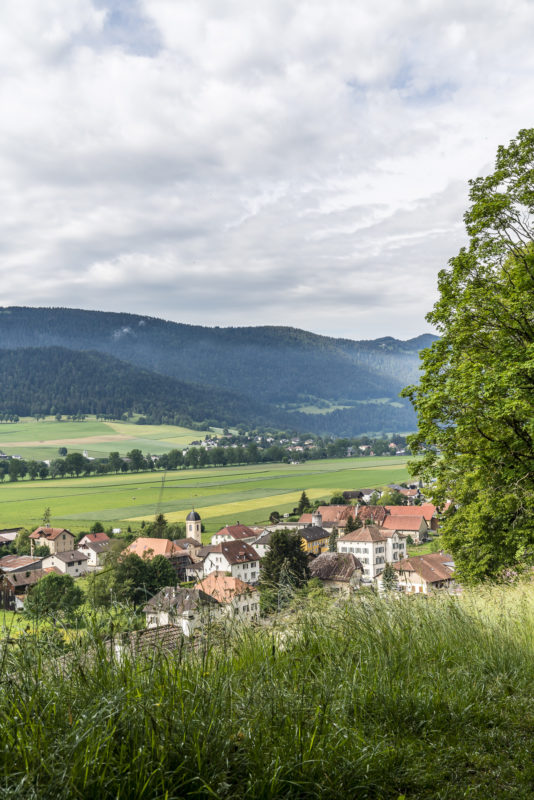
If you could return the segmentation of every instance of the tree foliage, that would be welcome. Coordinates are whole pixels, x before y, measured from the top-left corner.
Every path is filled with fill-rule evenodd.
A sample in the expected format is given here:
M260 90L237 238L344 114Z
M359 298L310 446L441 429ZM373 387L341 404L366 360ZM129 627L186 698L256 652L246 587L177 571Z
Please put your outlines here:
M309 572L307 556L302 549L299 533L284 529L271 533L270 548L261 562L260 581L261 604L264 610L272 610L286 601L289 590L301 587L309 578Z
M464 218L470 241L439 275L440 298L427 318L437 329L441 338L422 354L424 373L419 386L406 389L419 415L419 431L411 441L412 448L425 451L422 460L412 465L412 471L427 481L436 477L432 495L438 504L451 498L457 510L447 518L442 527L444 546L454 554L458 574L464 582L498 576L505 566L534 561L534 129L522 130L509 146L499 148L493 174L470 181L470 206Z
M26 599L24 610L28 616L33 617L62 614L72 614L83 602L83 593L80 587L76 585L72 577L68 575L61 575L50 573L39 580L30 590Z

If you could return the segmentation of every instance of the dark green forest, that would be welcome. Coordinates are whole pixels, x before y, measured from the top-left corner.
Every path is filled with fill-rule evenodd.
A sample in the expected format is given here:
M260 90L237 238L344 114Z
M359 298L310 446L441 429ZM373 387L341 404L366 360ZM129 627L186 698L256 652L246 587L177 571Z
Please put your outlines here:
M288 327L216 328L179 324L136 315L66 309L12 307L0 309L0 349L26 351L23 359L3 352L0 397L0 409L25 414L31 409L48 413L51 407L61 407L62 413L123 413L131 410L149 415L155 421L184 415L196 422L210 419L216 424L261 424L346 436L367 432L414 430L416 418L407 400L400 406L392 406L402 388L417 377L420 350L436 338L429 334L404 342L390 338L362 342L326 337ZM286 413L282 405L306 403L311 396L321 402L350 406L324 415ZM103 359L98 382L90 372L97 367L91 362L88 375L84 375L86 361L76 359L72 351L100 353L115 359L114 365ZM47 348L48 379L35 396L36 369L41 377L40 357L32 356L27 348ZM385 403L368 402L386 398ZM63 355L52 353L61 347ZM77 376L70 382L70 372Z

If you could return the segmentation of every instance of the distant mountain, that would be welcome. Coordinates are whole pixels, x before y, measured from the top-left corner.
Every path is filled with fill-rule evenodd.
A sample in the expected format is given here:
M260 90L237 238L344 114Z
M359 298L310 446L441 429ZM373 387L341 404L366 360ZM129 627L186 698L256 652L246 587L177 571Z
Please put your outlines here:
M203 389L203 394L212 393L217 419L229 420L229 408L243 407L243 418L264 419L264 424L285 427L288 419L295 428L346 435L367 431L414 429L415 417L406 401L398 402L398 393L404 385L417 380L419 350L430 345L436 337L426 334L405 342L388 337L372 341L355 341L322 336L293 328L277 326L217 328L181 324L138 315L70 309L10 307L0 310L0 349L59 347L75 351L94 351L106 354L129 364ZM226 390L233 399L231 404L216 399L220 390ZM198 406L194 419L206 419L204 402ZM321 414L300 414L300 408L329 411Z

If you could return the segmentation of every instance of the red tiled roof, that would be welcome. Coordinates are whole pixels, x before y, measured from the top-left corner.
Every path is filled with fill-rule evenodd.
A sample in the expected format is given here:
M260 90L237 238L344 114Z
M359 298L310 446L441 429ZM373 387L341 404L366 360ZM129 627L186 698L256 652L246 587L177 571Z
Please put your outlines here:
M322 523L330 524L334 523L344 527L349 516L355 516L355 506L349 505L333 505L331 506L319 506L316 513L320 513L322 518ZM312 522L312 514L304 514L299 518L299 523L304 523L308 524Z
M252 529L245 525L238 524L226 526L218 531L215 535L229 535L235 540L241 540L254 537L258 534Z
M400 572L414 572L428 583L432 583L450 579L455 568L447 565L447 563L453 563L453 557L445 553L432 553L430 554L407 558L400 561L394 564L394 568Z
M257 590L238 578L228 576L223 572L216 570L200 582L196 584L194 588L200 590L213 597L221 603L229 603L237 596L250 593Z
M358 518L362 520L369 520L378 525L382 525L383 521L389 513L385 506L379 506L374 505L370 506L360 506L357 511Z
M391 515L423 516L427 522L432 518L436 511L436 506L430 503L425 503L418 506L387 506L385 507Z
M175 555L187 555L186 551L175 545L170 540L150 537L139 537L123 550L123 554L128 555L134 553L142 557L146 556L152 558L158 555L170 556Z
M248 543L239 541L230 541L218 544L211 547L210 552L223 554L231 566L232 565L246 562L259 560L259 554Z
M426 521L422 515L416 516L400 515L392 514L387 516L382 524L383 528L391 530L410 531L419 531L422 523Z
M386 538L378 527L373 525L367 525L359 529L348 533L338 538L338 541L357 542L375 542L386 541Z
M92 533L86 534L83 538L83 540L86 540L91 543L108 542L110 541L110 537L106 533L102 532Z
M31 533L29 538L34 539L45 538L49 540L55 540L60 534L67 533L73 536L73 534L67 529L54 528L41 526Z

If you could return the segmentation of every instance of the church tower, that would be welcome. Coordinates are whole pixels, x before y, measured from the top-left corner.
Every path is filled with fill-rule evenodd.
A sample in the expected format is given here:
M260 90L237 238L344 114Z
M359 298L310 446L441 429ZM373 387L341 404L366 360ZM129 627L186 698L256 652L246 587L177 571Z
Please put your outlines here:
M186 517L186 538L191 538L201 542L201 517L196 511L192 510Z

